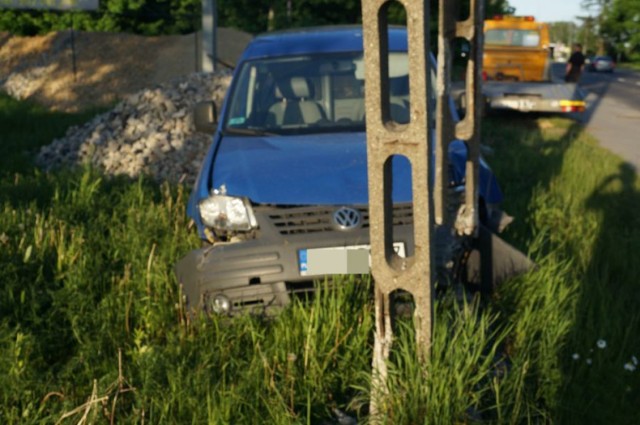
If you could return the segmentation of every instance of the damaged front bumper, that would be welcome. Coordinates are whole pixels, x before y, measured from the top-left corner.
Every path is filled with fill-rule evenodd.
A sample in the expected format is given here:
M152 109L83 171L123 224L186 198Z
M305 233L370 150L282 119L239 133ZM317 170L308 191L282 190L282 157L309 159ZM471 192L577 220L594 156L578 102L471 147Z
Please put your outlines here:
M312 288L313 281L334 274L357 274L368 273L368 248L369 240L368 229L359 229L346 235L341 232L329 232L309 238L305 234L276 239L263 238L235 243L213 245L191 251L176 264L176 272L189 308L210 312L215 311L220 299L229 301L229 314L245 310L262 311L287 305L292 293L304 292ZM396 231L397 244L407 256L413 254L409 250L413 245L413 237L410 227ZM316 264L311 268L312 254L322 253L326 258L322 262L322 255L316 255ZM362 269L364 253L365 257L366 269Z
M370 272L368 212L366 207L355 207L362 216L362 226L346 231L335 228L332 217L337 206L285 208L265 207L256 208L255 212L260 228L255 238L236 242L221 242L191 251L176 264L176 273L189 309L193 311L235 313L246 311L262 313L283 307L290 302L292 295L313 289L313 281L339 274L364 274ZM478 285L488 291L507 277L524 272L533 266L529 258L505 242L485 226L481 228L477 239L457 236L450 228L442 226L435 229L435 261L438 280L443 283L459 280ZM393 218L393 232L394 246L400 256L412 256L414 251L413 212L410 204L394 205Z
M353 207L362 215L362 223L357 229L341 230L333 223L333 215L339 207L333 206L287 208L267 207L255 207L255 214L260 226L255 238L238 242L216 243L190 252L176 264L176 273L190 309L212 312L227 301L230 312L265 310L284 306L290 302L291 294L308 290L313 287L313 281L335 274L360 274L369 272L369 239L368 212L366 207ZM394 238L399 254L409 256L413 254L413 218L411 204L398 204L394 209Z

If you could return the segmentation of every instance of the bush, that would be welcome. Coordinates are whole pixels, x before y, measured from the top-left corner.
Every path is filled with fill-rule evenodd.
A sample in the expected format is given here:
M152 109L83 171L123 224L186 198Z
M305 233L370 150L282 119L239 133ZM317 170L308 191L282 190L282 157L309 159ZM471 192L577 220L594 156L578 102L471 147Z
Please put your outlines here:
M130 32L145 35L176 34L183 34L193 32L199 28L201 19L200 1L194 0L172 0L167 2L159 0L140 0L136 1L120 0L102 0L98 11L92 12L74 12L22 10L7 10L0 14L0 31L7 31L13 34L27 36L73 28L84 31Z

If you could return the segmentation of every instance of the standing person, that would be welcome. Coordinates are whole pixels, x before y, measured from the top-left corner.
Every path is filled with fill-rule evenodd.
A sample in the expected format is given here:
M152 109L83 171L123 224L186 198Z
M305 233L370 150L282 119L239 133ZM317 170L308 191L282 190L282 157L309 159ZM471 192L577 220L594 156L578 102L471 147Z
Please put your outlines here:
M585 57L582 52L582 47L579 43L574 45L574 50L567 63L566 67L565 82L578 82L581 73L585 63Z

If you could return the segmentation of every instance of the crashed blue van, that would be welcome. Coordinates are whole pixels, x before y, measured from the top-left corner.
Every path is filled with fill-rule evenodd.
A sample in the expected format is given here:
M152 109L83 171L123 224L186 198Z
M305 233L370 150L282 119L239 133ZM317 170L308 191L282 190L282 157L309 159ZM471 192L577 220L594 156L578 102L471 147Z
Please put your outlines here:
M203 163L188 205L188 214L196 224L203 245L187 254L177 265L176 272L190 307L208 312L227 313L285 306L292 295L310 288L313 281L333 275L369 273L369 265L366 261L351 261L369 250L366 136L365 131L363 38L360 27L330 27L271 33L257 37L248 45L239 62L220 114L210 111L217 123L210 148ZM409 121L408 61L406 28L389 28L389 63L391 116L399 125ZM394 245L399 255L413 255L413 216L421 211L413 211L409 163L397 157L394 164ZM502 201L502 193L488 166L481 160L480 195L485 218ZM466 146L458 141L449 145L450 191L456 197L464 186ZM436 254L443 268L451 268L460 253L455 250ZM448 239L456 237L450 229L440 229L436 236ZM455 108L451 104L451 113L458 119Z

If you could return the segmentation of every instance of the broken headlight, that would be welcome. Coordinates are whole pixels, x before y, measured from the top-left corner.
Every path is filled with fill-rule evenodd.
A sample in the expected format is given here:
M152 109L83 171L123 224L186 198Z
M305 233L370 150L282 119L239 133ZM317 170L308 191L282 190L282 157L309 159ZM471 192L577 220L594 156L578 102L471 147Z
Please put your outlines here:
M216 231L223 232L248 231L257 228L257 222L252 208L248 199L218 194L213 194L200 202L199 207L200 215L203 223L207 226L212 228Z

